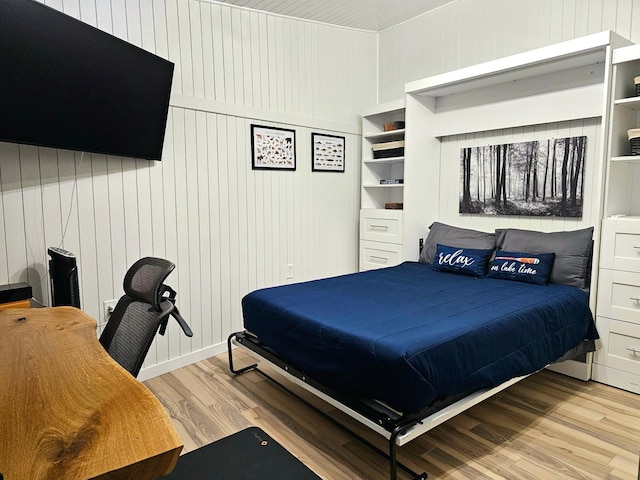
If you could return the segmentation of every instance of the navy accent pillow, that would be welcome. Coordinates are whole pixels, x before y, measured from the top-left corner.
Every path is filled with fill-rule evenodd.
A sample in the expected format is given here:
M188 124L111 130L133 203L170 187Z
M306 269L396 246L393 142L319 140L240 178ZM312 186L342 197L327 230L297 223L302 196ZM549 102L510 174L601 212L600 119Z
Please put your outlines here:
M510 252L498 250L494 259L491 263L487 276L491 278L495 278L518 281L540 285L546 285L548 281L553 265L555 257L555 253L538 253Z
M457 273L478 277L484 276L486 272L486 267L489 259L494 249L482 249L460 248L437 244L436 250L432 264L432 268L437 271L441 271Z
M551 232L547 233L535 231L512 229L496 230L496 249L508 251L538 253L554 252L555 256L549 282L553 283L576 286L580 288L589 288L592 256L593 234L593 226L582 230Z

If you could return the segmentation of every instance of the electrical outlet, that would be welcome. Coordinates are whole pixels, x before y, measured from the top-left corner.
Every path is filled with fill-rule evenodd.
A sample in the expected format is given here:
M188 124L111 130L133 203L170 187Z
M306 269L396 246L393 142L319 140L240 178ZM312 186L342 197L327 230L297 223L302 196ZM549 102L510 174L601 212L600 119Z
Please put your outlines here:
M103 323L101 324L105 324L108 320L118 301L118 299L112 299L114 300L103 301Z
M294 277L294 265L292 264L288 264L287 267L287 274L286 278L289 279L293 279Z

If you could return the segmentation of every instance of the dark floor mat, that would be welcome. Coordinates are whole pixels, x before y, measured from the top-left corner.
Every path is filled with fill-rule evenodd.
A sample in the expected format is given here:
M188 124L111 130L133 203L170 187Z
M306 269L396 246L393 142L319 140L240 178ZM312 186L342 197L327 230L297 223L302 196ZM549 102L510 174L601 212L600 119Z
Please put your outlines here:
M322 480L318 476L258 427L250 427L239 432L180 456L174 471L169 475L162 478L165 480Z

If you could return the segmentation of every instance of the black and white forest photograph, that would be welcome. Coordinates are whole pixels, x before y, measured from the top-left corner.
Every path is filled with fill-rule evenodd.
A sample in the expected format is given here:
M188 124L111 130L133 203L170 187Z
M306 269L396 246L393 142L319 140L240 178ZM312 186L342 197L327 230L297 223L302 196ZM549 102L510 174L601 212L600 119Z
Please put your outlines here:
M461 148L460 192L459 212L468 214L582 217L586 136L571 137L503 144Z

